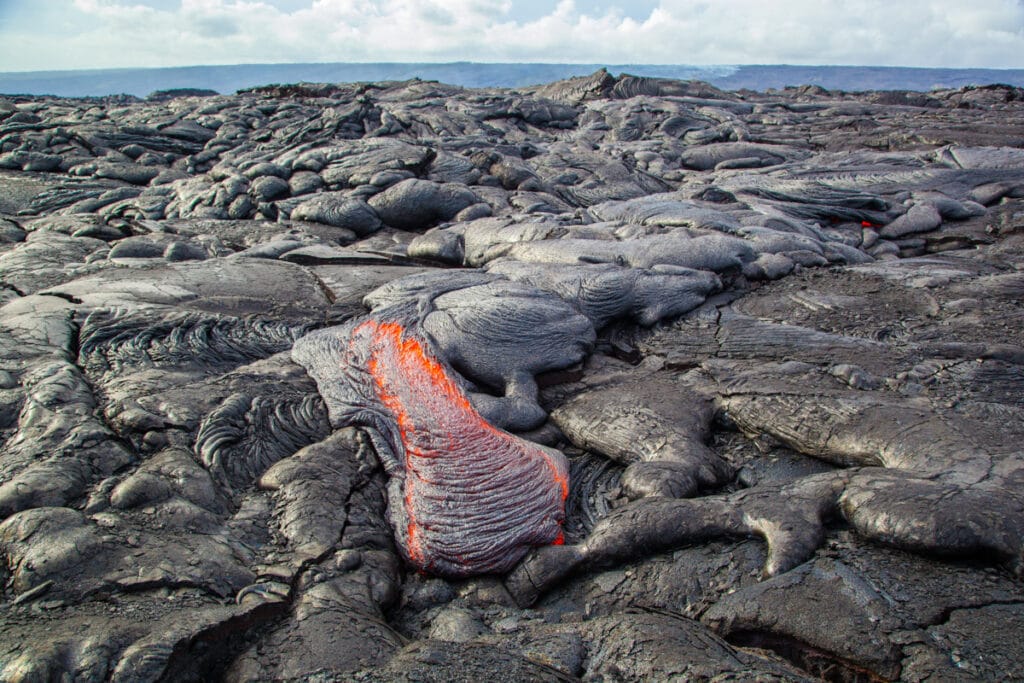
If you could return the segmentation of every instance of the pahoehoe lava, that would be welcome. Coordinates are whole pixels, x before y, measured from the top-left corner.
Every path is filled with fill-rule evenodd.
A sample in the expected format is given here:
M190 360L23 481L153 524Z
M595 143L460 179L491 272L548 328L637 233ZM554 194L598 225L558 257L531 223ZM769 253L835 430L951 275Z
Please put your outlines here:
M761 93L603 72L518 90L467 89L426 81L268 86L225 96L186 92L149 98L0 97L0 680L832 680L1024 679L1024 493L1024 92L1006 85L912 93L843 93L805 86Z
M360 424L372 430L374 444L393 482L389 486L389 518L403 556L416 568L451 577L510 570L532 546L563 542L564 501L568 495L568 465L562 453L518 438L491 426L474 408L409 318L393 320L385 314L341 328L329 328L302 338L293 349L293 357L309 371L328 398L328 410L336 427Z

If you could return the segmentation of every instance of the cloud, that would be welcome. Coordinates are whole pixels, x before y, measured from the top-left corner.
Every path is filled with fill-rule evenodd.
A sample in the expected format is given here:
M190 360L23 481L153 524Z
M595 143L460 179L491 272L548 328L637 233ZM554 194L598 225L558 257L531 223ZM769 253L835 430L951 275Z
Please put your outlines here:
M21 69L285 62L376 61L530 61L594 63L730 64L743 63L839 64L929 66L1024 67L1024 4L1017 0L902 0L677 0L649 0L639 3L562 0L545 13L529 2L530 12L517 11L514 0L182 0L178 3L161 0L60 0L86 29L55 39L44 22L24 22L0 29L0 68Z

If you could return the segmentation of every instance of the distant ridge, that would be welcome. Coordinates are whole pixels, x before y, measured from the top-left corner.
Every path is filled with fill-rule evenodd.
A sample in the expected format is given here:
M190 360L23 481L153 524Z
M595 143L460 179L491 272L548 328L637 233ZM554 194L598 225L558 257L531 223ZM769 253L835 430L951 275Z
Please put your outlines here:
M454 63L355 63L242 65L64 71L14 72L0 73L0 93L69 96L98 96L124 94L144 97L155 91L183 88L210 89L226 95L245 88L272 83L382 81L420 78L469 87L523 87L591 73L603 66L616 75L623 73L645 76L707 81L720 88L731 90L748 89L760 91L800 85L816 85L832 90L860 91L871 90L924 90L1002 83L1024 87L1024 69L974 69L844 66L749 65L741 66L554 64L505 64L458 62Z

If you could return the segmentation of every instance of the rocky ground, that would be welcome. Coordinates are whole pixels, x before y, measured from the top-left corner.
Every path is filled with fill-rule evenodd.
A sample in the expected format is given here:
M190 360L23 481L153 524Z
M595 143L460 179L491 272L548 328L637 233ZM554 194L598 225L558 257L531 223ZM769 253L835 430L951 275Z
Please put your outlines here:
M108 680L516 681L521 680L1004 680L1024 677L1024 344L1024 90L998 86L923 93L835 93L807 87L764 93L719 91L705 84L598 74L518 91L470 90L429 82L272 86L228 96L74 99L7 97L0 104L0 680ZM399 319L447 398L416 392L409 373L381 376L379 338L368 352L357 330L388 330ZM534 510L528 480L489 474L504 466L505 449L565 463L569 498ZM445 479L421 502L409 498L429 478L402 457L416 438L432 439ZM459 526L463 517L486 520L486 563L461 562L477 540ZM439 555L424 558L408 526L415 511ZM475 461L480 433L504 445ZM453 479L466 456L474 476ZM537 534L501 535L515 523Z

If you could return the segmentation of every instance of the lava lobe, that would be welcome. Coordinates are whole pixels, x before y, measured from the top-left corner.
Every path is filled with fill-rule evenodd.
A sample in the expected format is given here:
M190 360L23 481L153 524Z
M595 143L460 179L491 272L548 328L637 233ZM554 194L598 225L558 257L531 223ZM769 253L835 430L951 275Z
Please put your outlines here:
M568 465L562 453L524 440L492 426L477 412L447 366L432 353L429 340L411 325L375 316L356 323L315 332L298 341L292 355L312 375L325 398L334 427L359 424L366 428L390 477L388 516L397 542L407 560L417 568L445 577L507 572L533 547L561 542L565 500L568 494Z

